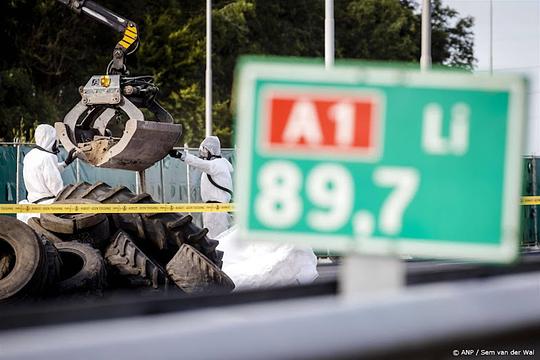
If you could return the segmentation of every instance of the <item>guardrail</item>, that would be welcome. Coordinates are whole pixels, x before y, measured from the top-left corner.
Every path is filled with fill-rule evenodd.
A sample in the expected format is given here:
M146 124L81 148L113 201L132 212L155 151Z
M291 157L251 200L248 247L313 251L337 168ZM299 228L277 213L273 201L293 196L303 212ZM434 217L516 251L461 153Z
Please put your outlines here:
M367 294L362 298L352 301L345 301L337 296L299 297L299 289L311 289L313 295L323 295L313 291L313 287L270 290L275 301L265 298L265 291L189 298L161 301L163 307L149 306L148 300L138 298L120 306L106 308L106 315L99 321L66 324L1 332L0 341L0 359L28 359L37 358L72 359L75 353L78 359L113 358L145 359L150 358L176 358L180 353L183 358L196 359L215 358L252 359L305 358L328 359L343 358L426 359L509 354L534 357L540 343L540 303L538 299L538 272L490 279L452 283L443 283L405 289L391 294ZM6 309L0 315L0 327L7 331L13 323L13 309ZM61 316L66 312L76 314L75 308L59 304L47 316ZM229 299L258 298L266 301L246 306ZM35 310L28 309L36 324L46 324L32 305ZM94 304L78 304L79 312L90 314ZM296 291L295 300L283 300L284 291ZM125 315L124 319L110 319L117 311ZM212 302L220 307L203 308Z

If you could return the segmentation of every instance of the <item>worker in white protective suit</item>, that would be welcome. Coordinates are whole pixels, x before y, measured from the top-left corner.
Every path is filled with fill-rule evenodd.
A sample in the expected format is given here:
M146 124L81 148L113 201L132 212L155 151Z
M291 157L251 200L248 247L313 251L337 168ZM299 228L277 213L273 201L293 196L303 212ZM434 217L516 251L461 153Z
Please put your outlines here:
M233 170L232 164L226 159L221 157L221 149L219 137L214 136L208 136L201 143L199 149L199 158L184 151L172 150L169 154L173 157L178 158L187 164L202 171L200 188L202 200L207 203L230 203L232 196L232 179L231 174ZM209 229L208 236L213 238L228 229L230 225L230 215L225 212L205 212L203 215L203 226Z
M59 153L55 129L51 126L46 124L41 124L36 128L34 136L36 143L34 147L25 157L23 163L23 175L25 187L28 193L27 198L19 203L48 204L53 202L56 196L63 188L63 181L61 176L61 172L76 159L77 152L75 147L68 154L66 160L62 162L58 162L57 154ZM30 217L39 217L39 214L18 214L17 219L27 222Z
M229 229L229 215L225 213L203 213L203 223L209 230L209 237L219 240L218 250L224 252L222 269L235 283L235 290L304 284L310 283L318 277L317 266L317 259L311 248L282 244L257 243L243 241L239 239L236 225ZM200 159L183 151L171 150L170 155L184 161L188 164L203 171L201 182L201 197L204 202L230 202L232 193L232 165L225 159L221 158L221 151L219 139L213 135L203 141L199 149Z

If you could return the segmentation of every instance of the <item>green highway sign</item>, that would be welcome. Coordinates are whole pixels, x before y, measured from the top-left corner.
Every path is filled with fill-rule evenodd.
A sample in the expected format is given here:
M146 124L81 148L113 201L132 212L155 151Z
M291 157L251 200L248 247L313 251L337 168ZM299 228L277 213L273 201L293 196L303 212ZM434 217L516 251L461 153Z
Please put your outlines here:
M406 68L378 67L368 63L349 63L326 70L320 62L268 58L248 57L241 60L236 73L238 170L236 181L239 230L242 238L289 242L338 251L354 251L370 254L395 254L439 258L454 258L501 262L511 261L517 254L520 221L521 161L526 102L526 80L517 76L478 76L463 72L437 71L423 72Z

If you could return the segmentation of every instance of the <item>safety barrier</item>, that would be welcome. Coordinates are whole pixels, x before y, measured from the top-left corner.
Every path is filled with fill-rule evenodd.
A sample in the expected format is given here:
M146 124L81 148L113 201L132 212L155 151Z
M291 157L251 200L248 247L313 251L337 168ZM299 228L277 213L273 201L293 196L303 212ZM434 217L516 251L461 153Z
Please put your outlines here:
M89 213L184 213L191 212L195 213L212 212L230 212L234 211L234 204L230 203L202 203L180 204L168 204L157 203L153 204L0 204L0 214L29 213L54 213L58 214Z
M235 211L235 206L231 203L175 203L169 204L157 203L155 204L0 204L0 214L31 213L62 213L66 214L81 213L176 213L191 212L195 213L212 212L231 212ZM540 205L540 196L522 196L520 202L522 206Z

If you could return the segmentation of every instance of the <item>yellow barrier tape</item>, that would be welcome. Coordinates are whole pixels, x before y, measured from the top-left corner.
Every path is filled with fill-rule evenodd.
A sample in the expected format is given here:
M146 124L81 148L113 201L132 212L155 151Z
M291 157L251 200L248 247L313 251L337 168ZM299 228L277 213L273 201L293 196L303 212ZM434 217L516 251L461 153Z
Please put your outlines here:
M155 204L46 204L0 204L0 214L31 213L96 213L181 213L193 212L195 213L212 212L232 212L236 210L233 203L202 203L180 204L176 203L170 204L165 204L157 203ZM521 199L521 205L540 205L540 196L523 196Z
M521 205L540 205L540 196L524 196L522 197L521 198Z
M197 212L195 213L210 212L230 212L234 211L234 204L228 203L203 203L181 204L165 204L157 203L155 204L46 204L0 204L0 214L29 213L55 213L59 214L74 213L176 213Z

